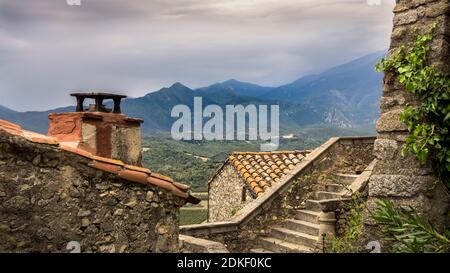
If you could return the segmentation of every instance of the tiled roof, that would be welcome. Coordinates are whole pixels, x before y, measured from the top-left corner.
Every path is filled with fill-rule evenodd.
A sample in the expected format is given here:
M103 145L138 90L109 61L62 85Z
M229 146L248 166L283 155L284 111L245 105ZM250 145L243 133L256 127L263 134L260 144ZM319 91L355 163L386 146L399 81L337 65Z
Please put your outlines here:
M119 160L96 156L89 152L78 148L78 142L58 142L56 138L24 130L18 125L4 120L0 120L0 129L11 135L18 136L28 140L34 143L46 144L56 146L63 150L82 156L91 160L88 164L89 166L105 172L111 173L125 180L138 183L156 186L170 191L175 195L187 199L187 202L197 204L200 200L189 194L189 187L183 184L175 182L169 177L153 172L149 169L136 166L128 165Z
M236 169L239 173L245 184L255 198L263 194L270 187L280 181L280 179L296 166L306 156L307 152L303 151L278 151L274 152L236 152L231 155L228 160Z

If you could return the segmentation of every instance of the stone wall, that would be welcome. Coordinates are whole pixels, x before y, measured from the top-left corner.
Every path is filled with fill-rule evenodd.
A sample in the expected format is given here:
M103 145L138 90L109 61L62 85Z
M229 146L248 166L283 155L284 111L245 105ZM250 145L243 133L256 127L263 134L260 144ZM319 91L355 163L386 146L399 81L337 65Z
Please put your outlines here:
M448 212L450 205L450 198L448 192L436 176L430 165L420 165L413 155L403 156L402 152L408 132L405 125L400 121L399 116L405 105L417 103L416 99L403 88L392 73L386 73L383 83L383 94L381 100L381 116L377 123L378 136L374 148L376 157L378 161L369 182L369 194L368 206L373 210L375 200L381 198L387 198L394 201L400 205L410 205L420 211L425 212L432 221L439 227L449 224ZM446 0L398 0L395 9L394 25L389 53L391 54L402 45L407 45L411 43L418 33L425 33L435 21L437 25L429 58L429 63L433 65L445 73L450 73L450 2ZM377 229L367 212L365 222L367 231L365 233L369 237L377 236Z
M208 222L216 222L230 220L235 213L241 209L247 204L253 200L253 197L245 189L245 201L242 200L243 190L244 185L242 179L235 168L231 164L227 163L209 184L208 200Z
M112 175L87 166L88 159L62 150L55 146L33 143L22 138L5 134L0 130L0 252L66 252L66 246L71 240L80 242L82 252L174 252L178 250L179 207L185 203L184 199L177 197L165 190L151 186L129 182Z

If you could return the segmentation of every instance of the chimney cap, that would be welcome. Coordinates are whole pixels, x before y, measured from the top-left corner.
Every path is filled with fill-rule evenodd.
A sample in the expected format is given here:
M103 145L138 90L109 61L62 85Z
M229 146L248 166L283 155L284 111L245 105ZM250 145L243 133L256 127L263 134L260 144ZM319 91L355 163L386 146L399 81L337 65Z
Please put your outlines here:
M109 93L97 92L88 92L86 93L72 93L69 95L76 97L80 97L94 99L100 97L104 99L124 98L128 98L127 97L126 95L121 95Z
M92 92L88 93L73 93L69 95L76 97L77 101L77 105L76 110L78 112L84 112L83 105L84 100L88 98L89 99L95 99L95 111L98 112L107 112L108 109L105 109L103 105L103 100L108 99L112 99L114 102L114 108L113 113L118 114L122 113L121 112L120 103L121 103L121 99L125 98L128 96L108 93L96 92Z

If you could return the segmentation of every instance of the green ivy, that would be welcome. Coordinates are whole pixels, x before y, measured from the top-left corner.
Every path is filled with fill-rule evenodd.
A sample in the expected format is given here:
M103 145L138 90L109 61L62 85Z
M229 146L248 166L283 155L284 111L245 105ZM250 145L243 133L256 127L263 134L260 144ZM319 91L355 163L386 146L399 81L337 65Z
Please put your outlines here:
M400 120L405 123L410 133L406 140L406 145L403 151L404 155L410 153L414 154L421 163L431 160L440 173L442 179L446 182L448 187L450 187L450 137L449 133L450 123L450 78L426 63L427 55L431 48L430 44L433 39L433 34L436 24L434 24L428 33L417 36L412 46L408 48L402 46L391 56L387 59L381 60L377 65L377 71L382 72L394 72L399 81L405 88L409 92L415 95L421 103L417 106L407 105L404 109L400 116Z

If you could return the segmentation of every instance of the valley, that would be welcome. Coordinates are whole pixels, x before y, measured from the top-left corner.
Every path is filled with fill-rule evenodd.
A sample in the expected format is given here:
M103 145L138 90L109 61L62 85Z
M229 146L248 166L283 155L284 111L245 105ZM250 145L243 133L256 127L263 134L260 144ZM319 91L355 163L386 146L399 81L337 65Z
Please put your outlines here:
M259 151L261 141L176 141L171 138L170 134L159 134L151 137L144 137L142 140L143 154L143 164L152 170L171 177L177 181L191 186L194 192L203 192L207 191L207 182L224 162L230 153L234 151ZM305 150L312 149L320 145L331 137L336 136L342 136L359 135L363 136L376 134L373 126L363 126L356 128L349 129L326 125L313 125L290 131L293 137L285 138L281 138L279 150Z

